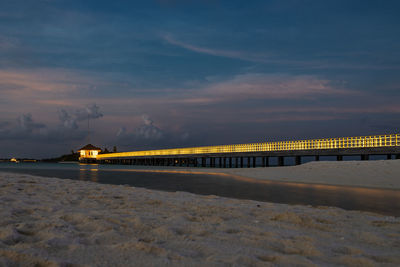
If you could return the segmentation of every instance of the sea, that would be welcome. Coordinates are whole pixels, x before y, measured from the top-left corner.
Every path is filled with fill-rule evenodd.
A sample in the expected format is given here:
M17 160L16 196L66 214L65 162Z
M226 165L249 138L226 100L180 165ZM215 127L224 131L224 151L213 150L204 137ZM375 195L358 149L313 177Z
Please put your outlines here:
M0 171L28 174L47 177L88 181L106 184L125 185L172 192L181 191L204 195L215 195L223 197L289 204L293 205L326 206L337 207L348 210L369 211L391 216L400 216L400 190L380 189L356 187L308 184L240 179L234 176L222 175L215 173L192 173L176 167L163 167L160 173L160 168L152 167L125 165L110 165L70 163L20 163L0 162Z

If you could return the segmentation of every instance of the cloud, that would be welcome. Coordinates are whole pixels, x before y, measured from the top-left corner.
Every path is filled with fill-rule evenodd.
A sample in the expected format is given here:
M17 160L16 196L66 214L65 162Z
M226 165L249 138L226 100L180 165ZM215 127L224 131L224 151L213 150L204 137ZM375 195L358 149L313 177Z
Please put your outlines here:
M338 89L333 86L331 81L326 79L322 79L316 76L310 75L300 75L296 76L281 74L273 74L275 75L256 73L248 73L235 76L229 80L213 82L199 89L192 90L181 98L182 102L193 104L206 104L241 101L241 102L253 99L260 100L289 99L297 99L316 98L326 96L349 95L357 93L348 90Z
M75 110L75 111L71 116L65 109L61 109L58 111L59 115L59 118L61 122L63 127L70 129L79 129L78 122L85 121L91 119L97 119L103 117L103 114L99 112L99 108L95 103L91 105L84 108Z
M347 53L337 55L327 54L325 59L319 59L297 60L293 59L296 55L289 58L285 56L270 52L269 53L263 52L258 53L241 50L237 50L217 49L196 45L178 40L170 34L164 34L160 36L164 41L171 45L175 46L197 53L220 57L235 59L256 63L273 64L283 66L288 66L296 68L309 69L313 70L318 69L348 69L371 70L378 70L399 69L400 67L395 64L387 64L383 65L379 64L364 64L357 62L343 62L333 61L332 58L341 56L348 58ZM358 52L351 52L352 56Z
M61 122L63 127L71 129L77 129L78 127L77 120L70 115L69 114L65 109L60 109L58 112L59 118Z
M91 104L93 105L88 106L85 108L76 110L75 115L76 119L79 121L90 119L97 119L103 117L103 114L99 112L99 107L95 104Z
M95 91L98 85L105 85L105 80L93 74L83 73L62 69L37 69L33 70L0 70L0 92L2 99L7 103L11 110L15 110L27 106L40 105L41 109L45 106L58 106L62 105L67 106L83 102L87 102L93 91Z
M141 142L152 143L157 142L166 137L166 133L154 124L154 123L147 114L142 114L142 124L131 132L128 132L124 126L120 128L117 133L117 137L121 140L129 140L129 142Z
M88 132L79 130L79 122L88 119L86 118L96 119L100 118L104 115L99 112L99 108L95 103L84 108L75 110L75 112L71 115L64 109L60 109L58 112L58 117L61 124L51 127L44 123L36 121L31 113L26 113L21 115L14 121L6 121L0 123L0 137L5 140L10 139L15 139L29 141L39 141L54 142L76 140L82 140L87 136Z
M33 136L42 138L47 132L47 127L44 123L36 122L31 113L26 113L21 115L14 121L8 121L1 123L0 128L0 136L3 140L12 139L23 139L30 138Z
M154 125L153 122L147 114L144 114L142 117L143 121L143 125L142 125L134 131L134 135L135 135L137 139L141 139L148 140L157 141L163 138L165 134L164 133L161 129Z
M166 34L162 36L163 40L172 45L180 47L193 52L215 56L222 57L237 59L254 62L260 62L265 63L270 62L274 62L274 60L267 58L265 55L248 53L248 52L239 51L225 50L221 50L209 48L202 47L186 43L175 39L170 34Z
M14 38L7 37L2 35L0 35L0 51L4 52L12 49L17 47L18 45L18 41Z
M130 131L124 126L119 128L116 136L118 145L125 147L127 149L146 149L150 148L152 149L156 148L181 146L186 143L190 141L190 136L188 132L184 131L174 131L163 129L157 125L153 121L148 114L143 114L141 117L142 122L139 126Z
M29 113L19 116L18 121L20 128L27 132L32 132L35 130L41 129L46 127L46 125L42 123L38 123L34 122L34 121L31 114Z

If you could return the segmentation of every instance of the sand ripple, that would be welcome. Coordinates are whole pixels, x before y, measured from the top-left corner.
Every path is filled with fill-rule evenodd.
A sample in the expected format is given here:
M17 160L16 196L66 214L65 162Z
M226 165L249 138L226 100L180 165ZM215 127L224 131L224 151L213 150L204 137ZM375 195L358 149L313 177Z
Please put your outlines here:
M336 208L316 208L230 199L214 196L202 196L181 192L171 193L124 186L116 186L69 180L0 173L0 266L159 266L167 265L190 266L326 266L400 266L400 218L355 211L346 211Z

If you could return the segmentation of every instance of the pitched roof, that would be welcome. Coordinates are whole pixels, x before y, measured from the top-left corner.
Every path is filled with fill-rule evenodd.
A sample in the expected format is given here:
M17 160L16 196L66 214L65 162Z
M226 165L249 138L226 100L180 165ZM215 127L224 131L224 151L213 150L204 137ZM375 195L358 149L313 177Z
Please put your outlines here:
M78 152L82 150L94 150L101 151L101 149L92 145L93 144L87 144L87 145L78 150Z

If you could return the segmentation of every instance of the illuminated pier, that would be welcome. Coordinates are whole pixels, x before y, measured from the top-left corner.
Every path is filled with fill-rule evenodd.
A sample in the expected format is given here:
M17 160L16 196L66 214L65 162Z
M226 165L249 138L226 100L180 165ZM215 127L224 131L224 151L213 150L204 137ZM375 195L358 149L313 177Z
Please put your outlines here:
M344 156L349 156L360 155L362 160L368 160L370 155L387 155L387 159L391 159L394 156L400 159L400 134L392 134L390 135L383 135L319 139L292 141L269 142L242 144L211 146L154 150L138 151L114 153L100 154L96 156L96 160L101 163L114 163L140 165L183 166L204 166L216 167L218 162L220 167L255 167L257 158L261 158L262 166L269 166L269 161L270 157L278 157L278 165L283 166L285 157L295 157L295 164L301 164L301 160L303 156L313 156L318 161L320 156L336 156L338 160L342 160ZM243 160L247 159L247 165Z

